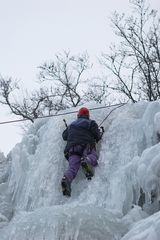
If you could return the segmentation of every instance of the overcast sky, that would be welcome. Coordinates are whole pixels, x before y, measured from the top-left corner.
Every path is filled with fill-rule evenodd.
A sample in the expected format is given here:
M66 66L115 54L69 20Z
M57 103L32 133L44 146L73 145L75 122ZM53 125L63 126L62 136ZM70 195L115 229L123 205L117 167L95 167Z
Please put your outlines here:
M104 52L113 40L114 36L110 24L109 18L114 10L128 12L129 8L129 0L113 0L109 1L105 0L0 0L0 74L5 77L7 76L11 76L22 81L25 86L31 88L34 83L38 71L37 67L45 61L53 59L55 53L60 52L63 50L69 50L73 53L81 53L87 50L91 57L98 56L102 51ZM0 125L0 150L6 154L21 138L20 129L15 125ZM4 120L13 119L13 116L6 113L5 109L0 106L1 113L0 116L0 121ZM160 9L160 0L150 0L149 2L152 8Z

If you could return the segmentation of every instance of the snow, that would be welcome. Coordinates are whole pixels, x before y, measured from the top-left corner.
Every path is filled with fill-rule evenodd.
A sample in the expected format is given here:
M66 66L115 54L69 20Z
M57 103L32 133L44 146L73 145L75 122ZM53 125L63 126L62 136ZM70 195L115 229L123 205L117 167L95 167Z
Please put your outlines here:
M64 158L63 153L65 143L62 139L61 134L65 127L63 120L64 116L59 116L52 118L38 120L33 124L24 137L21 143L17 144L6 159L3 154L0 154L0 240L45 240L103 240L107 239L114 240L139 240L148 239L158 240L160 235L160 137L160 101L150 103L146 102L141 102L134 104L129 104L116 108L116 106L108 108L91 111L91 118L96 120L98 124L115 108L103 124L105 131L103 138L97 146L97 150L99 155L99 165L95 170L95 177L90 181L86 180L81 170L72 184L72 196L69 198L63 196L61 192L60 182L64 171L67 166L67 162ZM76 114L65 115L68 124L76 118ZM94 105L88 102L87 107L96 107L101 105Z

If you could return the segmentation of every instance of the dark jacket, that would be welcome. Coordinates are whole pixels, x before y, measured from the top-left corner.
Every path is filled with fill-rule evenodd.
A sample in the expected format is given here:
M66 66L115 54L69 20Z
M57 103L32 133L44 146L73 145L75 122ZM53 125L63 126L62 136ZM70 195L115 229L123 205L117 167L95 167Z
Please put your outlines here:
M94 120L91 120L84 116L81 116L76 120L71 123L62 134L63 140L67 141L67 145L66 146L65 151L69 150L70 148L71 147L75 145L88 144L94 144L100 140L101 138L101 134L97 124Z

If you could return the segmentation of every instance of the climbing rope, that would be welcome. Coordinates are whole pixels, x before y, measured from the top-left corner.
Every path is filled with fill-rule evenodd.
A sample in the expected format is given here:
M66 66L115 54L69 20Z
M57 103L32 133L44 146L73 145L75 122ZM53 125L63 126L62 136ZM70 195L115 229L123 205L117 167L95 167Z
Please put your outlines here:
M111 111L100 124L99 126L101 126L102 123L108 118L111 113L112 112L116 109L126 104L127 103L123 103L119 104L116 104L110 105L99 107L90 108L89 110L92 110L90 111L94 110L103 109L111 107L117 106L119 107L117 107L112 110ZM52 117L63 116L75 113L77 113L77 109L76 111L72 111L64 113L54 114L49 115L45 116L41 116L37 118L36 118L33 120L39 119ZM15 119L17 120L13 120L0 122L0 125L5 124L21 122L26 121L30 121L30 119Z
M118 104L109 106L106 107L112 107L110 106L114 107L112 106L118 106L114 108L108 113L110 114L107 114L107 115L98 126L100 129L101 127L101 138L103 136L104 132L104 128L105 127L101 126L107 119L111 114L112 112L121 107L127 104L128 103L122 103ZM68 127L67 123L65 119L63 119L66 129ZM92 110L104 108L105 107L101 107L99 108L90 109L88 110Z
M102 127L101 126L111 114L112 112L121 107L127 104L128 103L121 103L121 104L110 111L108 115L107 113L107 115L98 126L98 127Z

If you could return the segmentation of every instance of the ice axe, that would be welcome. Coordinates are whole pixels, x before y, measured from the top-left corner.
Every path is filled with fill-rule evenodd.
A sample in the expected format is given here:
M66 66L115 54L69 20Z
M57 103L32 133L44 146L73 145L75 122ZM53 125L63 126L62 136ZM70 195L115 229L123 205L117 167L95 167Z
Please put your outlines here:
M65 119L63 119L64 123L66 127L67 129L68 127L67 123Z

